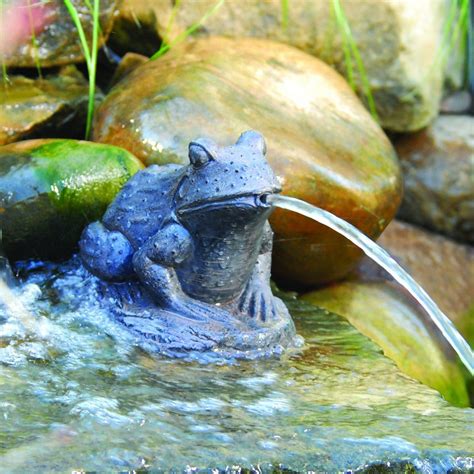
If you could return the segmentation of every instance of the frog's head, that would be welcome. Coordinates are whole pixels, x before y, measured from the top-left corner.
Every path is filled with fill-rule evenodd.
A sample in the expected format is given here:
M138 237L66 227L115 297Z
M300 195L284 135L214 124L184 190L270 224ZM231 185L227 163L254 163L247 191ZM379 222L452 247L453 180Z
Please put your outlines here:
M273 171L265 158L266 148L265 140L260 133L253 131L248 131L243 133L234 145L227 147L220 147L211 140L202 138L189 143L189 156L190 162L179 185L175 199L175 207L178 214L182 216L190 213L201 212L218 208L244 208L250 211L269 213L271 206L268 197L281 191L281 187Z

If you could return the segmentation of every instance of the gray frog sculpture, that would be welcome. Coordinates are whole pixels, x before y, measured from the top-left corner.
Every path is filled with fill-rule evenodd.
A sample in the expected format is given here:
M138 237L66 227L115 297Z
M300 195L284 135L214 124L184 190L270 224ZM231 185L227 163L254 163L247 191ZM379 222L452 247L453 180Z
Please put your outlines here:
M286 347L300 344L291 318L284 304L271 293L270 282L271 255L273 234L268 221L272 208L268 198L282 189L265 157L266 147L263 136L253 130L241 134L235 145L221 148L209 139L198 139L189 144L189 165L151 166L132 177L108 208L101 222L92 223L84 231L80 241L80 252L85 268L108 283L102 285L104 300L116 317L141 339L144 345L167 355L185 357L191 354L216 353L224 357L252 358L279 353Z

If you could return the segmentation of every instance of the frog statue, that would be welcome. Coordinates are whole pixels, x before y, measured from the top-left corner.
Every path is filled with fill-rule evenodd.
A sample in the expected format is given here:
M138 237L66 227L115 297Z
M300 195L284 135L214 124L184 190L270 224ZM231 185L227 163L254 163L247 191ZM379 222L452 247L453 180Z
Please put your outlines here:
M102 281L101 288L103 300L117 319L131 330L147 346L163 354L180 357L198 353L218 354L225 357L252 358L281 353L284 348L300 344L291 317L282 301L273 295L270 285L271 252L273 235L268 219L272 211L270 196L281 191L280 184L265 158L266 148L263 136L255 131L246 131L233 146L220 147L211 140L202 138L189 143L189 165L153 165L135 174L122 189L105 213L101 222L93 222L84 231L80 241L80 254L85 267Z

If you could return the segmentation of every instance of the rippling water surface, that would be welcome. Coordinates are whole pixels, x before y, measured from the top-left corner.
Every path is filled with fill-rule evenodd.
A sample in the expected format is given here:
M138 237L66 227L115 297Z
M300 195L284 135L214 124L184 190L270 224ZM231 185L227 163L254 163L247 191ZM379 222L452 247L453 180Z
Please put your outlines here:
M203 364L153 357L137 347L136 342L122 327L114 323L96 304L95 279L87 274L73 261L60 267L39 263L19 266L22 284L15 291L9 309L0 309L0 471L5 472L69 472L75 469L105 472L117 472L140 468L151 471L164 469L253 467L268 471L278 468L331 471L384 463L386 467L409 463L423 472L473 469L474 447L474 410L449 407L437 393L402 375L377 347L337 316L289 298L288 303L300 333L307 342L302 351L282 359L228 364Z

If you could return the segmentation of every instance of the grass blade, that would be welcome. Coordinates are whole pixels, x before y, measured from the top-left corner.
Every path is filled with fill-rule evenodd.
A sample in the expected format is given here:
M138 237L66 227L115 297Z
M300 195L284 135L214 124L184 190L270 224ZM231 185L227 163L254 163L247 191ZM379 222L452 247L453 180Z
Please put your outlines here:
M89 86L88 105L85 136L87 140L90 135L93 119L95 103L95 88L97 68L98 45L100 28L99 16L100 10L100 0L94 0L92 6L88 0L86 3L92 10L93 27L92 34L92 43L90 49L87 41L86 36L77 11L70 0L64 0L64 3L73 21L79 36L81 47L84 53L88 72Z
M332 0L332 4L337 25L342 35L343 48L347 74L347 79L352 88L356 89L354 74L353 58L356 65L362 91L367 101L367 105L372 116L377 121L379 121L375 102L366 70L358 47L353 37L351 29L346 15L339 0Z
M0 49L1 60L2 74L2 78L3 86L6 87L9 83L9 79L7 71L7 68L5 60L5 53L1 50ZM0 0L0 24L4 25L3 24L4 20L4 0ZM3 41L3 38L5 33L4 31L0 31L0 45Z
M470 0L450 0L450 6L447 18L443 28L439 46L429 69L426 74L425 80L427 80L440 69L444 74L449 55L453 50L458 42L465 52L468 48L468 37L470 25L470 21L469 17L470 11ZM402 100L411 100L416 93L416 89L408 92L402 97ZM470 58L464 53L467 63Z
M200 20L192 25L187 29L176 37L172 42L166 44L162 47L154 54L150 58L150 60L154 60L161 56L171 49L174 46L178 44L184 40L193 33L210 17L222 6L225 0L217 0L219 1L203 15Z
M336 23L342 33L342 39L344 56L347 76L347 79L353 90L356 88L354 77L352 59L348 36L350 36L350 30L348 31L348 23L339 0L333 0L332 3L336 21Z
M288 31L289 17L289 0L281 0L281 25L284 31Z
M75 26L80 39L80 43L85 57L88 69L91 61L91 56L89 48L81 22L78 13L76 9L70 0L64 0L64 3L72 19Z
M93 28L92 47L90 67L88 67L89 79L89 93L88 108L86 124L86 140L90 137L95 104L95 89L97 66L98 46L98 42L100 26L99 22L100 0L94 0L93 7L94 5L93 16Z

